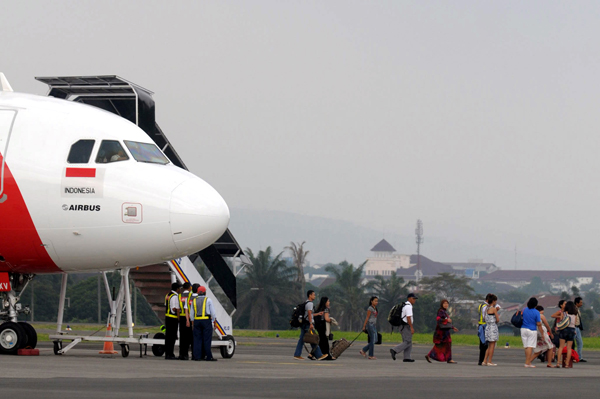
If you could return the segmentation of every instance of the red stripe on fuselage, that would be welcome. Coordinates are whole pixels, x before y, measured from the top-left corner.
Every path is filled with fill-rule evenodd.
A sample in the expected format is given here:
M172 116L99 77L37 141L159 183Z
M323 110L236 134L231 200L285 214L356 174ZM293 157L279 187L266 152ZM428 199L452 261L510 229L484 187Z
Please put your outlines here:
M21 273L53 273L61 271L52 260L42 243L18 186L7 164L4 166L4 191L2 195L6 194L6 200L0 204L0 255L4 258L4 262L0 257L0 271L9 271ZM0 155L0 165L2 161L2 155Z
M96 169L94 168L66 168L66 177L90 177L94 178L96 175Z

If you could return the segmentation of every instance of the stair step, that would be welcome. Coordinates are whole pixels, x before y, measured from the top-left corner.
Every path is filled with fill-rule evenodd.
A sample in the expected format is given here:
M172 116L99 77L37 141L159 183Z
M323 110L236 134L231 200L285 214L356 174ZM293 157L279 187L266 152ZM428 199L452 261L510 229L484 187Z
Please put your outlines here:
M170 274L166 273L159 273L151 272L149 273L139 273L133 274L131 275L132 279L133 279L137 281L169 281L170 283L171 279Z
M171 286L171 284L170 280L168 281L158 281L154 280L148 281L143 280L141 281L135 281L135 286L138 288L158 288L162 290L169 290Z

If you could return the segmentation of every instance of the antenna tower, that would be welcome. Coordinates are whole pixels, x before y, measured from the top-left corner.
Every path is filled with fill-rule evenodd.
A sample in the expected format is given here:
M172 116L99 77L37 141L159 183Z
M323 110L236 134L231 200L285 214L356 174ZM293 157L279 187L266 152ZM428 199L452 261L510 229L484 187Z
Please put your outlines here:
M416 229L415 229L417 249L417 271L416 276L417 284L421 279L423 274L421 270L420 263L420 249L421 243L422 245L424 241L423 232L423 224L420 218L417 222Z

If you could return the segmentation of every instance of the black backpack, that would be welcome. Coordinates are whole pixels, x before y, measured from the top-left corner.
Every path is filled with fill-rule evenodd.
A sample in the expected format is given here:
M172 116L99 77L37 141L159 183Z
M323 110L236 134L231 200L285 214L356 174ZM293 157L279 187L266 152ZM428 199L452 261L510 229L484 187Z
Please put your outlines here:
M297 328L301 327L304 323L305 308L306 306L307 301L304 302L294 307L289 323L290 323L291 328Z
M396 327L408 325L408 323L403 320L402 317L402 313L403 309L406 304L406 302L401 303L403 304L398 304L393 307L392 308L389 313L387 321L394 327Z

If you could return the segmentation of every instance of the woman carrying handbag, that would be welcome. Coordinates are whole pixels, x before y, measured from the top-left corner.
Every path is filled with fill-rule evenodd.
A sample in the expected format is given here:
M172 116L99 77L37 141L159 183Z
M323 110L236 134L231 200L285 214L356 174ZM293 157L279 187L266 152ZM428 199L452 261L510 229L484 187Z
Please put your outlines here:
M451 340L451 331L458 331L458 329L452 326L452 321L449 317L448 312L449 304L448 300L444 299L440 302L440 307L438 311L436 319L437 321L436 327L433 338L434 346L431 350L425 357L430 364L432 359L441 362L446 362L452 364L458 363L452 360Z

